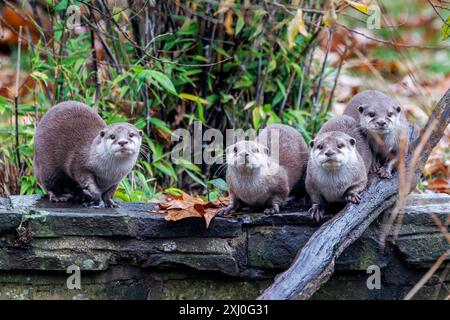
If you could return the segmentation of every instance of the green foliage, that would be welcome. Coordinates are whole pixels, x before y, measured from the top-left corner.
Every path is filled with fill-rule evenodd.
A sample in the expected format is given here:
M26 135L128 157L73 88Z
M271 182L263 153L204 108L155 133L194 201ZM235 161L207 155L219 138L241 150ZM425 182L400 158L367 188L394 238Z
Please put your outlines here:
M441 29L441 37L442 41L443 41L447 40L450 36L450 15L449 15L443 25Z
M202 187L212 201L225 193L227 184L219 177L211 177L206 165L199 166L188 161L172 162L170 158L172 130L180 127L190 129L193 121L201 121L206 128L258 128L274 123L286 123L297 129L309 143L313 134L327 118L327 108L329 88L326 81L316 94L320 68L311 68L309 74L304 74L306 56L313 46L316 35L313 28L307 27L308 35L297 34L292 48L288 45L286 28L296 14L274 5L262 5L258 8L245 9L242 1L236 1L232 8L234 34L223 28L221 15L214 15L219 10L218 3L197 0L194 15L176 5L175 1L156 1L158 16L150 13L155 37L148 43L145 39L145 10L132 9L120 14L122 8L97 8L95 13L103 11L96 19L106 17L104 29L95 30L97 57L101 57L96 71L92 57L91 31L96 25L84 25L86 32L76 32L67 28L63 14L70 5L84 5L82 1L67 0L57 2L47 1L63 19L54 19L54 41L44 46L42 41L30 47L24 56L22 65L35 81L35 86L26 97L21 97L20 114L20 155L23 168L20 183L20 193L43 193L32 175L33 136L37 121L53 104L66 100L76 100L94 106L96 90L99 98L99 112L108 124L120 121L129 121L145 131L143 153L135 169L120 185L115 197L124 201L149 201L163 190L173 192L188 185ZM10 165L16 165L14 128L9 121L0 121L0 151L9 156ZM129 34L133 32L126 15L138 17L141 30L141 39L126 38L119 26L127 25ZM0 99L0 114L3 119L14 119L14 103L7 99ZM320 16L305 12L305 20L320 24ZM94 78L96 72L100 85L97 90Z

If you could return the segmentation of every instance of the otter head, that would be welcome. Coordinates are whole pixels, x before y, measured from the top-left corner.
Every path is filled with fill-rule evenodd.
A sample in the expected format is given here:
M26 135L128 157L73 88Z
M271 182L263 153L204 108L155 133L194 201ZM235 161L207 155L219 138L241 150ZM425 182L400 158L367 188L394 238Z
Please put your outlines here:
M382 136L388 134L397 127L399 126L400 119L401 115L401 107L394 105L377 105L361 104L358 108L360 115L360 125L365 129L371 133L374 133Z
M315 165L326 170L335 170L357 159L356 152L356 140L343 132L334 131L332 132L328 132L320 135L310 142L311 152L311 159Z
M143 133L132 125L127 123L117 123L108 126L101 130L98 137L96 149L98 153L111 157L124 160L130 158L136 158L139 152L141 145Z
M248 172L253 171L259 169L267 164L269 159L268 154L268 148L263 145L258 143L254 141L240 141L228 147L226 151L226 155L227 163L229 167L234 168L241 172Z

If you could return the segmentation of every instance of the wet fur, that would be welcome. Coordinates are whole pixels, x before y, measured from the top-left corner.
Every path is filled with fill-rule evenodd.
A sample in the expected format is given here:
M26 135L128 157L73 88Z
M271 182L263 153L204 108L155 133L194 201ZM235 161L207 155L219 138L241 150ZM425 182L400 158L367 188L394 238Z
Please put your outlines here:
M229 186L229 191L231 199L231 205L220 212L220 214L225 214L238 209L245 205L249 206L268 207L264 212L272 214L278 213L280 208L294 189L301 186L301 182L305 175L308 156L308 147L300 134L294 129L288 126L282 125L270 125L261 131L255 142L250 142L250 144L256 144L262 149L268 146L268 152L271 157L266 156L258 168L246 171L239 168L227 160L228 163L226 179ZM279 132L279 163L272 158L274 156L270 146L271 137L275 132ZM232 152L232 146L227 149L227 152Z
M398 157L400 140L403 135L407 137L408 129L408 122L403 112L395 112L399 107L394 100L380 91L372 90L366 90L353 97L343 114L350 116L359 122L360 129L366 138L371 148L375 161L371 171L376 173L383 178L391 178L393 170L397 167L399 161ZM386 121L391 123L389 132L384 134L378 134L369 130L367 121L364 118L368 111L373 111L376 113L376 117L381 117ZM394 112L394 117L390 118L386 116L388 112ZM405 139L405 151L408 152L408 139ZM361 106L364 109L362 113L358 110ZM378 143L381 138L382 144Z
M138 135L138 130L130 124L117 124L107 127L99 115L86 105L72 101L67 101L52 107L39 123L35 138L34 171L36 178L49 194L52 201L63 201L73 198L91 201L98 204L100 200L104 201L106 206L118 206L111 199L119 182L130 172L136 161L139 152L128 157L118 158L107 152L107 148L102 148L100 132L119 134L124 130L134 130ZM139 151L140 141L139 137L139 146L136 146Z
M372 153L366 140L359 131L358 126L355 120L347 116L340 116L332 119L325 124L315 137L308 164L306 178L306 189L311 198L313 205L310 211L313 219L319 221L323 216L323 208L327 206L331 203L359 202L360 194L367 185L369 168L372 166ZM340 151L336 149L335 152L340 152L340 156L345 159L340 167L332 169L325 169L317 161L317 153L314 152L314 148L320 144L324 146L324 151L328 148L333 148L336 143L344 143L345 147ZM351 137L356 141L353 147L349 141Z

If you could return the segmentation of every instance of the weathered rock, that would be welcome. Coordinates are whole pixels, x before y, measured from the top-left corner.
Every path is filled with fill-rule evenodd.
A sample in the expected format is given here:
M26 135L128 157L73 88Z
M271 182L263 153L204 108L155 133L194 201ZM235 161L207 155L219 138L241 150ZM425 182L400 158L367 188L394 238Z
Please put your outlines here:
M202 219L191 218L175 222L167 222L163 216L147 212L154 209L154 204L122 203L121 209L87 208L82 206L50 203L40 196L16 196L0 200L0 299L41 299L45 298L82 299L102 298L127 299L241 298L254 299L272 280L275 274L288 267L300 249L319 226L311 222L304 208L288 208L288 212L270 216L259 213L248 213L232 218L215 218L207 230ZM395 241L389 237L385 249L380 248L380 220L373 223L363 236L348 248L336 262L336 273L324 287L314 295L314 299L328 298L391 299L403 298L426 271L450 246L430 215L434 213L447 229L450 219L450 197L446 195L426 195L411 195L404 210L403 224ZM426 298L441 297L450 280L448 274L450 257L447 257L437 274L443 279L432 278L417 297ZM68 290L66 269L72 265L80 266L82 278L82 290ZM382 276L382 290L367 289L367 268L372 265L380 266Z

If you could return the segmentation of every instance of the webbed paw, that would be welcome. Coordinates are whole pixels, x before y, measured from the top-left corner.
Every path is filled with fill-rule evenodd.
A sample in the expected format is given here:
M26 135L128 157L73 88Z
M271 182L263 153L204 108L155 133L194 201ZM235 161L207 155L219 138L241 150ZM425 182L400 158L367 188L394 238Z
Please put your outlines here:
M111 199L106 199L108 200L104 200L105 207L108 208L118 208L120 207L115 201Z
M234 211L234 207L233 206L230 206L223 208L217 211L216 215L219 216L226 216L232 212Z
M265 209L263 213L266 214L270 215L277 214L280 212L279 206L277 205L273 205L272 207L268 208Z
M385 167L380 168L377 172L377 174L378 174L380 178L387 179L393 178L392 177L392 173Z
M324 211L321 206L317 204L313 204L313 205L308 211L313 221L318 222L323 219L324 215Z
M73 196L69 194L61 195L57 194L53 192L49 191L48 193L49 197L49 199L51 202L60 203L66 202L70 200Z
M344 198L346 200L344 201L350 202L355 204L359 204L361 201L361 197L359 193L356 193L350 192L346 194Z

